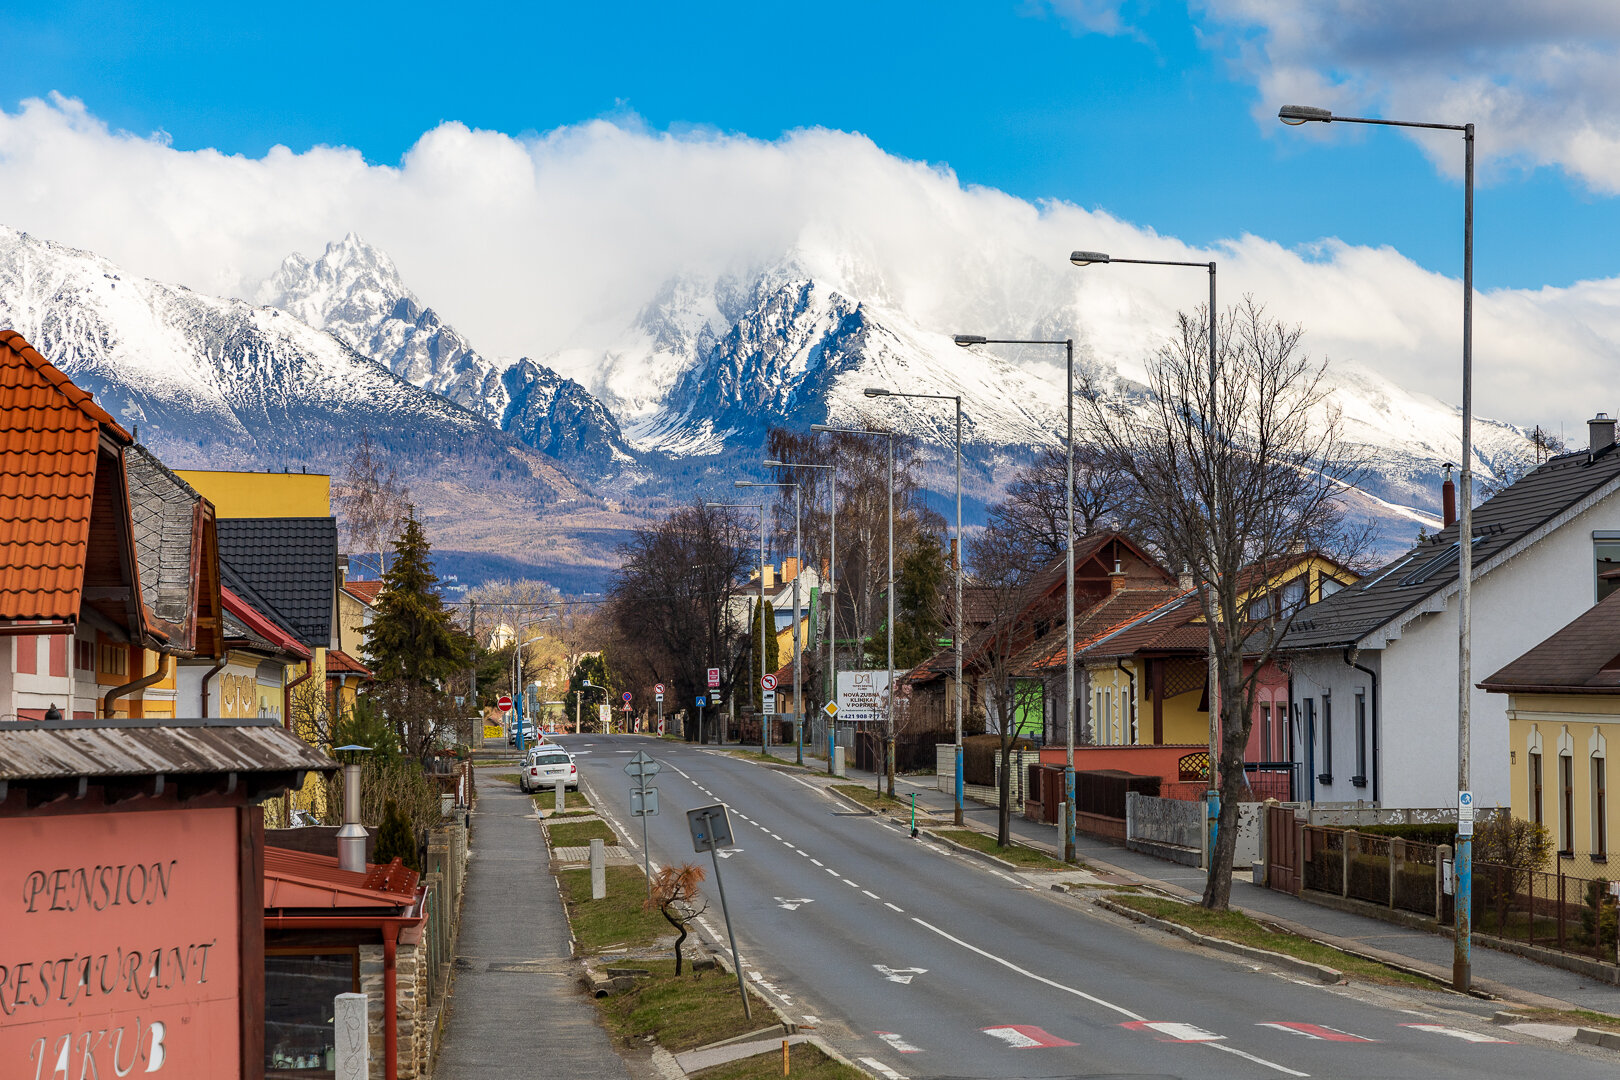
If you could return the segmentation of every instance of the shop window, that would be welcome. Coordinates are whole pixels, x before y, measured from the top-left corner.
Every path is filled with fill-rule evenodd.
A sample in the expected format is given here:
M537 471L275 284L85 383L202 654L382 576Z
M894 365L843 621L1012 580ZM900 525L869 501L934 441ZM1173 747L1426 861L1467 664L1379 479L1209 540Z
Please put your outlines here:
M328 1079L335 1076L333 1021L335 995L358 991L358 950L319 953L290 953L268 950L265 959L265 1012L264 1066L266 1077L291 1076Z

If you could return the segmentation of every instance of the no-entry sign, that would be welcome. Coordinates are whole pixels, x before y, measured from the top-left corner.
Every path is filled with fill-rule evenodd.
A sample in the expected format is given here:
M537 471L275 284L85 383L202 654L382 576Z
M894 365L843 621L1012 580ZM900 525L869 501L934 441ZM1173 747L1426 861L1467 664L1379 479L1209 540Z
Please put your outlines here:
M502 711L510 711L513 706L513 700L510 695L504 694L498 698L497 703L499 707Z

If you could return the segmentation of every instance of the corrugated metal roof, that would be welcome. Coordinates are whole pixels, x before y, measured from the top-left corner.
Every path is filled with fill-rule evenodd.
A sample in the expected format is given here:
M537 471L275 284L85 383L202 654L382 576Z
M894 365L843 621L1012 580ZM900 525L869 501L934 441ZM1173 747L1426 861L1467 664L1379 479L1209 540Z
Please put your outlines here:
M240 772L335 771L339 764L283 729L273 717L257 717L240 719L160 720L0 721L0 780L13 781Z

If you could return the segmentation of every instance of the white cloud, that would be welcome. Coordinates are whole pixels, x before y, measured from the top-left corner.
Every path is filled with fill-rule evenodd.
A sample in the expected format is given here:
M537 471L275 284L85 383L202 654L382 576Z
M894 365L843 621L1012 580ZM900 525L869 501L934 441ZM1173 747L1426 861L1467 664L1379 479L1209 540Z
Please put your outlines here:
M1411 120L1476 124L1480 158L1510 167L1557 166L1601 194L1620 193L1620 5L1608 0L1263 0L1195 0L1208 13L1212 40L1256 80L1262 98L1255 111L1262 123L1274 124L1276 107L1285 103L1318 105L1349 113L1360 111ZM1454 176L1461 172L1461 155L1453 139L1416 135L1440 169Z
M677 273L715 274L773 264L790 253L811 273L863 300L901 309L924 331L1013 333L1077 331L1096 355L1130 362L1160 339L1177 307L1194 307L1205 294L1198 272L1121 266L1074 269L1066 255L1077 246L1148 258L1208 259L1212 254L1100 213L1061 203L1035 205L995 190L963 187L948 169L893 157L856 134L807 129L773 142L710 133L679 137L624 123L590 122L524 140L447 123L427 132L396 167L371 165L352 149L274 150L261 159L173 149L164 138L113 132L77 103L55 99L0 113L0 202L7 224L103 254L135 272L214 293L249 297L289 251L314 254L352 228L391 254L414 290L490 355L566 355L565 371L585 378L661 285ZM1224 299L1252 292L1283 317L1306 324L1312 350L1380 370L1408 388L1457 400L1460 287L1395 252L1330 243L1302 252L1246 235L1216 249ZM1557 289L1491 292L1477 304L1478 410L1515 422L1578 422L1600 407L1615 413L1615 350L1620 341L1620 281L1606 280Z

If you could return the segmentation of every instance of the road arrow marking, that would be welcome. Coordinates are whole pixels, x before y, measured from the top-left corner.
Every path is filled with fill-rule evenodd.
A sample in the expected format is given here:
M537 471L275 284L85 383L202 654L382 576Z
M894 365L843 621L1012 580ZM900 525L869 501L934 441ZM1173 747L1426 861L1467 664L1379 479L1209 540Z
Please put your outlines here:
M733 854L741 853L744 849L736 847L721 850L715 853L721 858L730 858Z
M987 1034L1004 1041L1015 1049L1072 1046L1077 1044L1054 1036L1037 1026L1025 1025L1008 1025L981 1029Z
M872 966L890 981L903 984L910 984L915 976L925 973L928 969L917 968L895 969L878 964Z
M1472 1031L1433 1024L1421 1024L1405 1023L1401 1026L1476 1043L1487 1043L1512 1044L1513 1040L1505 1040Z
M790 899L778 896L775 899L781 907L787 910L792 911L803 905L814 902L812 898L800 898Z
M1295 1022L1262 1022L1255 1025L1299 1035L1316 1040L1343 1042L1357 1042L1368 1043L1377 1041L1337 1029L1309 1023Z
M888 1032L873 1032L875 1034L897 1052L904 1054L917 1053L921 1052L921 1048L915 1046L907 1042L899 1034Z

